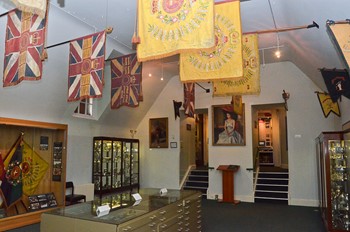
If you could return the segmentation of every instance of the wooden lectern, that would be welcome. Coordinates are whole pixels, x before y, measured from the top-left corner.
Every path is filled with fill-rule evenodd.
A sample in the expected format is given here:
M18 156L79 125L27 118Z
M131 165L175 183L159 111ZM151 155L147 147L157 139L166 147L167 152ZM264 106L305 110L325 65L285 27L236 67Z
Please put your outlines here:
M222 175L223 197L222 201L219 202L225 202L230 203L237 204L241 201L235 200L234 199L234 173L238 170L240 166L238 165L221 165L216 169L222 171Z

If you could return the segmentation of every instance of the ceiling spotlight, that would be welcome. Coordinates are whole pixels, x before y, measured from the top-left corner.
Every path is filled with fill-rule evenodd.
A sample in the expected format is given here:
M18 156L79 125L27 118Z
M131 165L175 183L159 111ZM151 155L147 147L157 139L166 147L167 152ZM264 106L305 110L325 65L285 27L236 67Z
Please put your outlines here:
M152 77L152 74L150 73L147 75L150 77Z
M162 81L165 79L162 77L159 79Z
M275 53L275 56L279 59L281 57L281 53L279 49L279 47Z

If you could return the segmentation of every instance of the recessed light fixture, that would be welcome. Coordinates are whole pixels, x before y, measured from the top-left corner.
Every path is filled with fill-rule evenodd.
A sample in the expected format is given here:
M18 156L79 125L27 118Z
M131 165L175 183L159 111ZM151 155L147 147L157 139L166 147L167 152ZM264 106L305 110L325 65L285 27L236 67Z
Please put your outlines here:
M162 77L159 79L162 81L165 79Z
M150 73L147 75L150 77L152 77L152 74Z

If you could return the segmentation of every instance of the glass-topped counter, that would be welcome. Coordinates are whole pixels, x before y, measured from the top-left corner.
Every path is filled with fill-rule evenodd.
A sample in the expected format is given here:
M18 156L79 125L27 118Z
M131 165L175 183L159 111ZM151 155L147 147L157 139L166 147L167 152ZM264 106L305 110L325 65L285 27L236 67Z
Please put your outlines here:
M140 189L138 192L142 198L141 202L135 206L135 201L132 195L136 192L126 192L100 196L97 196L93 201L81 203L50 211L44 214L54 215L78 219L93 221L118 225L151 212L162 208L176 202L182 202L182 200L198 193L197 191L187 190L170 190L165 194L160 194L160 189ZM99 206L108 204L111 209L108 215L97 217L96 210Z

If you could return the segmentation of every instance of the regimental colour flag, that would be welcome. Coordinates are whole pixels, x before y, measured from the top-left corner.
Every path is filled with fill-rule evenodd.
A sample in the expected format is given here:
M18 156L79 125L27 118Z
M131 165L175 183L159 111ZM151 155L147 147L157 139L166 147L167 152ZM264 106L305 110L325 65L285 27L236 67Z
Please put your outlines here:
M327 27L327 31L329 35L331 40L335 46L336 49L342 60L346 66L349 71L350 61L350 39L349 41L350 26L348 22L346 23L334 23L334 21L329 20L326 25Z
M325 93L317 92L317 96L323 112L324 116L327 118L331 112L332 112L338 116L339 118L340 116L340 111L339 106L337 101L335 102L333 102L329 94Z
M138 33L140 38L140 42L137 46L137 54L139 62L157 59L177 54L183 51L196 49L209 48L213 47L215 42L214 27L214 0L138 0Z
M215 35L215 46L210 49L199 49L180 54L180 80L183 82L208 81L222 80L234 78L241 78L243 74L242 47L242 38L240 12L240 1L224 1L215 4L215 23L214 27Z
M23 143L23 157L21 165L22 169L23 194L27 195L28 196L34 194L40 182L46 173L48 169L49 165L45 160L41 158L39 154L34 151L24 140Z
M68 102L89 98L98 98L102 97L102 93L104 81L104 73L105 51L105 45L106 35L105 31L100 32L76 39L70 42L69 68L68 87Z
M233 78L229 80L217 81L213 81L213 96L229 96L238 94L242 95L253 94L260 94L260 64L258 44L258 38L257 34L248 34L242 36L243 46L242 50L243 52L243 77Z
M328 69L323 68L321 71L323 77L328 91L331 98L333 102L336 102L341 95L343 95L348 98L350 99L350 79L348 71L345 69Z
M46 19L34 14L15 9L15 10L9 12L6 31L5 46L4 72L3 79L3 87L19 84L22 80L39 80L42 76L42 56L44 49L46 29Z
M136 54L131 54L119 57L115 59L111 60L111 109L117 109L122 106L136 107L139 106L139 101L143 101L142 88L142 64L138 62Z
M183 106L185 110L185 114L187 117L191 117L194 118L195 106L195 83L185 83L184 86L184 102Z
M47 5L47 0L12 0L12 1L16 6L16 7L22 11L34 13L40 16L41 17L45 17Z
M21 134L6 156L4 160L4 164L6 168L5 176L1 185L1 190L2 198L4 201L6 207L10 207L21 199L23 191L22 188L23 184L22 179L22 169L21 165L22 161L22 149L21 142L22 144L23 135Z

